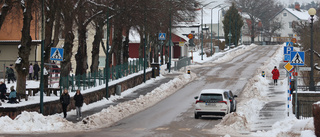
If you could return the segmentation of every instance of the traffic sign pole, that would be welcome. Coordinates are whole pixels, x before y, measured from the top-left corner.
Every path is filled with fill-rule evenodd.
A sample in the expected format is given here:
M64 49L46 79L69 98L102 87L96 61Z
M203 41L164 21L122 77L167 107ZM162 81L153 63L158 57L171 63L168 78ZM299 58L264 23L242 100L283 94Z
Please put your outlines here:
M294 82L295 86L294 84L296 92L295 97L295 115L297 119L298 117L297 109L298 107L297 108L298 104L297 101L298 103L297 99L298 101L298 89L297 88L298 76L295 76L295 84ZM295 66L295 72L298 72L298 66Z

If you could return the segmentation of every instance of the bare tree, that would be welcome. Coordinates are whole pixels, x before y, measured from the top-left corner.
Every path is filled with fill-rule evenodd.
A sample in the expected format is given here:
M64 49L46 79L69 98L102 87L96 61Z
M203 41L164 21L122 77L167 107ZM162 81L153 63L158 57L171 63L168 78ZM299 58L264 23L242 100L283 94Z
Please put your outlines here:
M251 21L250 27L251 43L254 43L254 39L256 36L257 29L256 29L258 21L259 20L261 20L263 22L267 22L268 17L269 18L277 12L280 10L274 10L277 4L275 0L267 0L269 1L263 0L228 0L231 2L235 2L237 7L243 12L247 13L248 14Z
M306 54L305 57L305 65L310 67L314 67L315 66L310 66L310 48L311 43L310 38L311 40L311 35L310 24L306 22L295 22L293 26L293 30L297 35L301 39L298 41L301 45L302 49L303 52L304 50ZM313 25L313 45L315 45L320 42L320 23L319 21L315 21ZM305 85L309 85L310 72L304 72L302 73L303 77L303 80L305 84ZM320 82L320 74L318 73L314 73L314 79L315 83L316 83ZM317 64L315 63L319 64L320 63L319 56L316 55L318 54L314 54L314 63ZM320 53L320 48L319 46L315 46L313 47L314 53ZM320 13L319 9L317 12L319 11Z
M18 59L16 62L15 68L17 72L18 76L17 81L17 87L16 89L18 93L20 93L24 94L24 93L26 89L26 76L28 75L29 71L29 54L30 56L32 37L31 39L30 29L32 17L32 12L34 5L34 0L24 0L26 1L21 1L21 10L23 14L23 26L22 30L21 45L19 45L18 50Z
M50 63L50 51L51 47L56 47L57 43L57 42L54 44L54 40L53 39L52 41L53 33L53 28L58 29L61 27L59 19L60 15L61 15L60 8L60 2L57 1L59 0L46 0L45 3L45 9L44 7L46 20L45 23L45 28L44 47L44 59L43 57L44 63ZM47 88L48 86L48 76L50 75L44 75L44 87ZM57 38L59 34L59 30L55 30L55 35L53 36ZM55 42L56 41L58 40L56 38ZM58 20L55 19L57 19L58 17Z
M0 1L0 5L2 8L0 10L0 31L1 29L1 28L4 22L7 15L8 15L12 8L13 8L14 4L18 4L20 3L16 0L2 0Z

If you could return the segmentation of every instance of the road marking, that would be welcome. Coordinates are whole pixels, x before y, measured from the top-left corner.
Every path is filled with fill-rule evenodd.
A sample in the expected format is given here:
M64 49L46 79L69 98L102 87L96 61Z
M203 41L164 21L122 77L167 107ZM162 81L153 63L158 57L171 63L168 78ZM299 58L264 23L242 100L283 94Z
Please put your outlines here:
M123 129L113 129L110 131L123 131Z
M147 128L135 128L132 130L137 131L142 131L146 129Z
M192 129L190 128L180 128L179 131L190 131Z
M213 130L211 129L203 129L200 131L204 131L207 132Z
M164 127L162 128L156 128L156 130L161 131L168 130L170 128L166 128Z

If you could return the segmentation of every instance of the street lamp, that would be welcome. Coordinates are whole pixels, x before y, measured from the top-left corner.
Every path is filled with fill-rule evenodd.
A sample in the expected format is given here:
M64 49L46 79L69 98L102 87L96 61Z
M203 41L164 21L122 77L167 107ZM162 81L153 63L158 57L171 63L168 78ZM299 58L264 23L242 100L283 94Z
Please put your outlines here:
M218 41L220 39L219 32L219 21L220 17L219 14L220 10L228 6L226 6L222 7L222 8L218 10ZM219 43L221 42L218 42L218 46L219 48Z
M212 51L213 53L213 42L212 35L213 35L212 32L213 34L212 27L213 22L212 19L212 10L216 8L217 7L219 7L223 4L220 4L212 8L211 9L211 57L213 55ZM218 11L219 11L219 10L218 9ZM218 21L218 23L219 23L219 22ZM219 29L219 28L218 27L218 29Z
M314 53L313 48L313 22L314 18L313 18L316 13L316 10L314 8L310 8L308 11L309 16L310 14L311 20L310 25L311 39L311 43L310 47L311 45L310 61L310 65L311 69L310 74L309 87L309 91L315 91L314 82L313 73L314 69L313 62L313 51Z
M213 1L211 2L210 2L202 6L201 11L201 32L200 36L201 40L201 60L203 60L203 8L208 5L217 1Z
M230 30L228 35L229 41L229 48L231 43L230 44L231 40L232 35Z

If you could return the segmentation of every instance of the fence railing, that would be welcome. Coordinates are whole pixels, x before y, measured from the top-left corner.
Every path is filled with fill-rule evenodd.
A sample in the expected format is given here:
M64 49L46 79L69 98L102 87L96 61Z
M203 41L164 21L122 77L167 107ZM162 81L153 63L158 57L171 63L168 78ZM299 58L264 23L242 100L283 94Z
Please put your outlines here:
M60 83L59 81L60 89L60 94L63 88L64 89L69 89L73 92L78 89L86 90L87 89L101 85L106 83L107 77L110 81L115 80L126 76L130 74L138 72L144 69L143 66L144 61L142 57L138 59L129 61L130 62L110 67L109 70L108 77L107 74L106 69L102 70L100 70L97 72L91 73L91 72L81 75L72 75L65 77L60 77Z
M174 70L180 70L182 68L187 66L191 64L191 58L189 57L184 57L175 62L175 65Z
M313 117L313 113L312 109L313 111L312 107L313 103L317 102L315 101L298 101L297 104L298 102L297 111L298 115L298 119L303 119Z
M309 86L297 86L298 91L309 91ZM315 86L315 91L316 91L320 92L320 86Z

